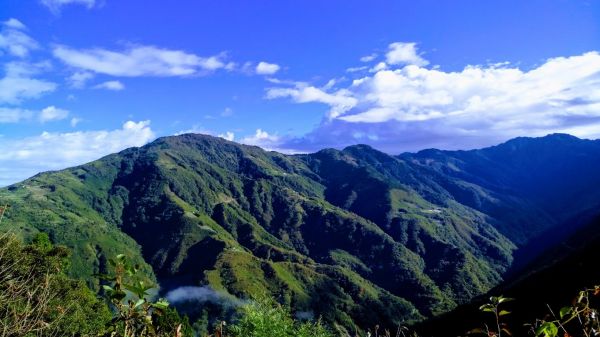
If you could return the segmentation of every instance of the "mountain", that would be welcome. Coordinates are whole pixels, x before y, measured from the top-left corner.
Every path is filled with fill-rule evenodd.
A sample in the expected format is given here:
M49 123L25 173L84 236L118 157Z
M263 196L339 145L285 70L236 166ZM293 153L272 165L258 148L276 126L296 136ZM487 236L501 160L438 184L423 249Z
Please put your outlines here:
M469 151L428 150L394 157L361 144L341 150L326 149L313 154L289 156L204 135L190 134L161 138L141 148L132 148L88 164L56 172L43 173L22 182L0 190L0 202L13 206L1 226L28 236L44 230L54 242L64 244L74 250L71 275L91 280L93 274L106 269L106 258L123 252L142 265L149 279L157 279L165 291L187 285L204 286L242 298L267 294L290 306L297 312L311 312L350 331L377 323L387 326L413 322L445 312L496 286L510 267L534 259L519 252L538 252L550 245L534 245L535 240L559 228L574 227L562 232L569 233L594 214L600 202L600 175L594 169L600 161L600 143L558 134L540 138L518 138L492 148Z
M561 308L570 304L578 295L581 290L590 289L599 284L600 272L597 267L597 262L600 255L600 217L595 217L559 243L548 248L537 258L527 265L526 271L521 273L493 288L489 293L477 297L471 302L458 307L450 312L417 324L413 327L421 335L434 337L439 336L461 336L472 329L481 327L483 322L490 318L488 313L483 313L477 308L488 301L489 296L502 296L514 298L514 302L509 302L511 314L504 317L504 321L509 325L514 335L525 335L529 333L529 328L524 324L530 324L541 318L551 315L550 308L556 313Z

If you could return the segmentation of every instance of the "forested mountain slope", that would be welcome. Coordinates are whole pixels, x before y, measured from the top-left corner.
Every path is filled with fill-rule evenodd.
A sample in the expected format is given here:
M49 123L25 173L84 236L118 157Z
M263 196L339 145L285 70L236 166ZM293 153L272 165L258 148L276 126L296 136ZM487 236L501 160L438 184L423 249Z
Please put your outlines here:
M29 236L37 231L47 232L52 240L74 249L72 275L86 278L105 269L106 257L124 252L143 265L149 278L156 277L166 290L183 285L202 285L243 298L268 293L299 312L311 311L350 330L356 325L364 327L377 322L387 327L442 313L497 285L512 262L515 249L526 245L531 239L584 213L591 214L600 201L600 174L592 168L600 161L599 144L558 134L538 139L516 139L493 148L462 152L430 150L393 157L361 144L341 150L327 149L313 154L289 156L202 135L188 134L161 138L141 148L132 148L82 166L55 172L47 172L0 190L0 202L12 205L2 226ZM569 212L558 211L559 204Z

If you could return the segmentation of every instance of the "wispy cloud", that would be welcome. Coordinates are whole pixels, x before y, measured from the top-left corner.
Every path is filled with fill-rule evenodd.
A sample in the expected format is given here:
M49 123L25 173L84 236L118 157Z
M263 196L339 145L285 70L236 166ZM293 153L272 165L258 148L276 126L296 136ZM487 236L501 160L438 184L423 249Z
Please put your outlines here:
M68 117L69 111L51 106L49 106L39 111L37 111L15 107L0 107L0 124L7 123L16 123L33 120L34 118L43 123L62 120Z
M208 57L202 57L183 51L166 49L153 46L135 46L119 51L114 51L102 48L84 49L77 49L66 46L56 46L53 50L54 56L68 65L74 68L106 75L129 77L146 76L167 77L196 75L223 69L228 69L231 65L224 60L225 55L221 54Z
M40 79L32 78L48 65L44 64L36 64L20 62L10 62L4 65L5 76L0 79L0 104L17 104L26 99L36 98L46 93L54 91L57 86L55 83Z
M90 72L86 71L78 71L74 73L67 79L71 87L78 89L81 89L85 87L86 83L90 80L94 78L94 74Z
M344 89L328 92L326 90L326 86L321 88L307 85L302 82L296 82L293 87L281 88L282 87L271 88L267 89L266 98L271 99L290 97L294 102L299 103L319 102L329 105L331 108L328 114L328 118L335 118L343 114L355 106L358 102L356 98L352 97L352 93L348 90Z
M53 13L58 14L63 6L73 4L86 6L89 9L94 7L96 4L96 0L40 0L40 3L50 9Z
M360 61L363 62L370 62L376 59L378 55L376 53L372 53L374 54L367 55L360 58Z
M33 116L34 112L30 110L19 108L0 107L0 123L17 123L23 120L29 119Z
M31 51L39 48L39 44L33 39L25 33L27 29L25 25L17 19L12 18L1 23L0 36L0 52L3 51L8 53L13 56L21 58L27 57Z
M232 108L228 107L227 107L220 113L221 117L228 117L232 116L234 112Z
M102 156L119 151L132 146L141 146L154 139L155 135L151 128L149 121L142 121L138 122L128 121L120 129L112 130L81 131L62 133L45 132L37 136L20 139L14 139L0 138L0 146L3 150L0 154L0 171L8 174L0 174L0 186L24 179L42 171L57 169L82 164L96 159Z
M95 89L102 89L114 91L120 91L125 89L125 88L124 84L119 81L113 80L111 81L107 81L94 86Z

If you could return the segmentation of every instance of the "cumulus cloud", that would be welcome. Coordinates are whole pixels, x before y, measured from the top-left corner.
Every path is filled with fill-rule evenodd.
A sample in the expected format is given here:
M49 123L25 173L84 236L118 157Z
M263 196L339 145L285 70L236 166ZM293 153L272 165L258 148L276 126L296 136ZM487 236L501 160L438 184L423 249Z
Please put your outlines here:
M395 65L403 64L408 65L425 66L429 64L429 62L420 56L417 51L416 43L395 42L389 45L388 50L386 54L386 59L388 64Z
M58 14L63 6L71 4L77 4L85 6L89 9L95 7L96 1L94 0L40 0L40 3L50 9L53 13Z
M150 46L135 46L119 51L114 51L100 48L88 49L76 49L65 46L56 46L53 50L53 55L69 66L86 71L114 76L134 77L141 76L149 76L164 77L196 75L223 69L227 69L231 67L230 63L225 63L223 54L207 57L202 57L179 50L173 50Z
M2 21L0 33L0 51L6 52L10 55L22 58L27 57L31 51L40 48L37 42L25 33L27 27L17 19L12 18L3 22Z
M272 75L276 73L280 70L280 66L276 64L264 62L259 62L256 66L255 70L257 74L262 75Z
M57 108L54 106L49 106L41 110L39 117L39 119L43 124L44 122L62 120L68 117L69 113L70 112L64 109Z
M286 97L297 103L320 102L331 107L328 115L319 127L304 137L287 140L277 146L305 151L309 151L328 146L340 147L361 142L368 143L390 152L412 151L428 147L439 147L451 149L486 146L518 136L539 136L555 132L568 132L580 137L595 138L600 137L600 54L595 51L573 56L551 58L530 69L522 69L507 63L490 65L467 65L462 70L451 72L427 67L427 61L421 60L414 43L395 43L390 46L386 66L376 70L372 74L354 79L351 84L341 89L316 88L309 85L291 87L282 85L268 89L267 99Z
M280 137L276 135L271 134L261 129L257 129L254 135L248 136L243 138L238 141L243 144L250 145L258 146L265 149L270 150L277 150L280 142Z
M94 86L95 89L103 89L115 91L120 91L125 89L125 86L119 81L114 80L112 81L107 81Z
M57 84L44 80L32 78L44 68L48 66L45 64L35 64L16 62L9 62L4 66L5 76L0 79L0 104L17 104L26 99L36 98L44 94L55 90Z
M235 137L235 134L232 132L228 131L223 134L219 134L218 137L225 139L229 141L234 141Z
M7 172L6 176L0 173L0 186L16 182L42 171L60 169L85 163L132 146L141 146L154 139L155 135L150 126L150 121L142 121L138 122L128 121L118 129L110 130L81 131L64 133L44 132L37 136L18 139L0 138L0 146L3 150L0 154L0 172Z

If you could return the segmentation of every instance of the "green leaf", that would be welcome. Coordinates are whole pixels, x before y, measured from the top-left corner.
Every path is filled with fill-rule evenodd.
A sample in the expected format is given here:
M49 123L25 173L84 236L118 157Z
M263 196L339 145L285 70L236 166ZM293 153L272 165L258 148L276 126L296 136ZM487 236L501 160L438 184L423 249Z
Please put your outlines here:
M565 317L571 313L572 312L572 308L570 307L563 307L562 309L561 307L559 314L561 319Z
M156 308L159 309L164 310L168 308L169 304L169 302L163 299L160 299L160 300L152 304L151 306Z
M511 301L514 301L514 298L503 297L499 297L498 301L499 303L503 303Z
M546 322L541 325L541 326L537 328L536 332L536 336L551 337L556 337L558 333L558 327L552 322Z
M499 316L502 316L510 314L512 312L510 312L506 310L502 310L499 312Z
M135 303L134 308L136 308L140 306L145 303L145 299L140 299Z
M481 306L480 306L479 310L482 311L493 311L493 310L495 307L491 304L485 304Z

